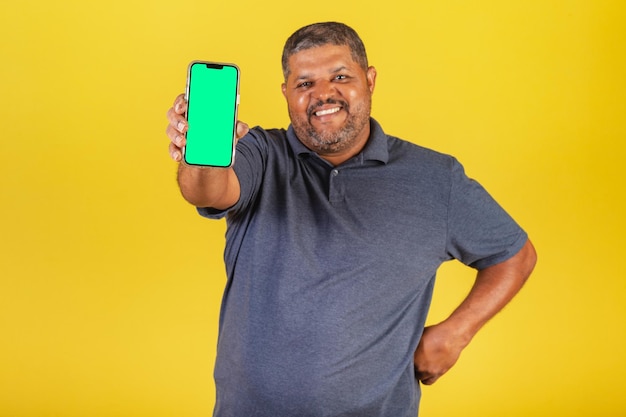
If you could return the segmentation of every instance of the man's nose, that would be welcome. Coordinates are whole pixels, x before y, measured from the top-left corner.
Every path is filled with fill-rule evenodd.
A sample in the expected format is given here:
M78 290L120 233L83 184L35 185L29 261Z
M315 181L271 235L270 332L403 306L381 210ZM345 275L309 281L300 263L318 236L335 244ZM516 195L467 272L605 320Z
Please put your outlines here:
M329 81L319 81L315 86L314 97L322 101L335 97L336 93L335 87L333 83Z

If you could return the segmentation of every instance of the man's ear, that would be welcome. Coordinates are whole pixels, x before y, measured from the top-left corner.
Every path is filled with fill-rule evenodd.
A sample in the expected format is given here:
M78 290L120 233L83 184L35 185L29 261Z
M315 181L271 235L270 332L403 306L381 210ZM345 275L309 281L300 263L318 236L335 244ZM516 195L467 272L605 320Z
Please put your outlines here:
M281 88L282 93L285 98L286 98L286 90L287 88L286 83L282 83Z
M369 91L370 89L370 93L373 93L374 91L377 73L375 67L371 66L367 69L367 71L366 75Z

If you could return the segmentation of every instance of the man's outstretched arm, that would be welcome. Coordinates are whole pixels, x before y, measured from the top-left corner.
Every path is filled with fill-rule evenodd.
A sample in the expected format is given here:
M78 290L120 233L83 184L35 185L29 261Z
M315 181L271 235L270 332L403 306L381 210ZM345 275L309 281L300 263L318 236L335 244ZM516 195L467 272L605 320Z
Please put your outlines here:
M182 161L183 149L185 145L185 136L188 126L185 115L187 108L187 102L183 95L179 95L171 108L167 111L168 124L166 132L170 139L169 150L171 158L179 163L177 180L183 197L190 203L198 207L209 207L224 210L234 205L239 199L240 191L239 182L232 167L226 168L216 168L189 166ZM245 135L249 130L247 124L237 121L237 140Z

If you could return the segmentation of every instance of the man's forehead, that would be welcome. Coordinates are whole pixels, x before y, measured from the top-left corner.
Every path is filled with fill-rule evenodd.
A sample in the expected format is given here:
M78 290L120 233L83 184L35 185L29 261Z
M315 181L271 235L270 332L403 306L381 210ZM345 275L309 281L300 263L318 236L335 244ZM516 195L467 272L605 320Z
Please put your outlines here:
M344 70L350 69L359 65L354 60L350 50L348 46L325 45L323 46L310 48L296 52L289 59L290 72L294 75L298 77L307 73L335 73Z

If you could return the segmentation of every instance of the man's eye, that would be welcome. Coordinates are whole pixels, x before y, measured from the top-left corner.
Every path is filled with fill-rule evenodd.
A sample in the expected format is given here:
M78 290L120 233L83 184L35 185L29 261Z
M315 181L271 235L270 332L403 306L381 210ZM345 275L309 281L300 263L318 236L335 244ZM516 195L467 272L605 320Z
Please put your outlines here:
M347 79L347 76L342 74L340 74L335 77L336 80L342 80Z
M312 84L311 82L307 81L303 82L302 82L298 84L297 83L297 88L306 88L311 86Z

